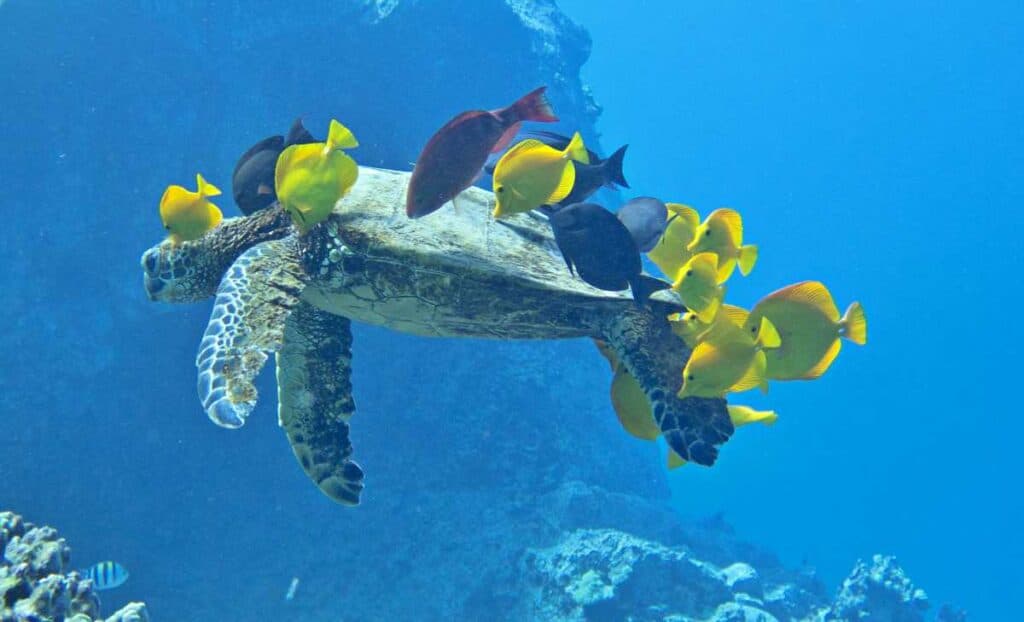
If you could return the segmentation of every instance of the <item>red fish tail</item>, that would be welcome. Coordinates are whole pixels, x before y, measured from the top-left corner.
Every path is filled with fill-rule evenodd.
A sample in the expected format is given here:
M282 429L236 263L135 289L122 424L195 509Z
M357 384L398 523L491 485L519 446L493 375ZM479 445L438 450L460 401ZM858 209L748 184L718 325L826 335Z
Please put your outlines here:
M518 100L505 110L512 112L513 121L557 122L559 119L555 115L550 103L545 94L547 86L542 86L529 93Z

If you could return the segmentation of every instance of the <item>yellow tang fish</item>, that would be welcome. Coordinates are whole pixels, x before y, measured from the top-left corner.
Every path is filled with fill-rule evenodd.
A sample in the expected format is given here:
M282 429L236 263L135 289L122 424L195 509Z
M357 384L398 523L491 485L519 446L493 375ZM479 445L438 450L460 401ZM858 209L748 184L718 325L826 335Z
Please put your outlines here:
M610 391L612 404L620 424L630 435L643 440L654 440L660 436L661 432L654 419L651 405L648 398L636 380L620 362L615 354L604 342L595 340L598 349L608 361L614 373Z
M737 405L728 405L727 410L734 427L738 428L753 423L761 423L767 426L771 426L777 421L778 417L775 411L759 411L747 406ZM668 454L668 469L674 469L686 464L686 461L681 458L669 447Z
M718 275L718 282L723 283L728 280L738 262L741 274L746 275L754 268L758 255L757 245L742 245L743 233L742 219L737 211L726 208L721 208L712 212L696 230L694 238L688 246L688 250L693 253L710 252L717 254L719 258Z
M527 212L543 205L557 203L569 195L575 182L575 168L573 161L589 164L589 157L580 134L576 132L564 150L560 151L536 139L523 140L507 151L498 161L493 172L494 190L497 202L492 215L497 218L516 213Z
M351 131L336 120L331 120L327 142L291 145L278 156L275 171L275 186L279 202L302 232L306 232L329 215L337 202L352 188L358 178L358 167L355 161L342 150L357 147L358 143Z
M766 374L767 366L764 349L779 347L781 340L778 333L768 318L762 318L758 332L753 338L744 332L726 331L720 339L702 341L695 347L683 372L683 385L678 394L681 399L690 396L709 397L724 397L726 393L745 391L759 386L765 393L768 387Z
M709 324L715 319L725 294L725 288L718 284L717 279L718 257L713 253L701 253L694 256L681 268L676 276L672 289L678 293L685 306L696 313L700 321Z
M863 309L859 302L853 302L842 317L830 293L821 282L807 281L785 287L770 294L756 304L745 323L745 329L752 332L762 318L768 318L780 333L783 346L766 353L768 378L781 380L814 379L824 374L839 353L841 346L840 338L844 337L859 345L865 345L867 338L867 320Z
M168 186L161 199L159 208L160 216L164 226L170 233L170 238L173 243L197 239L220 223L223 217L219 208L208 200L208 198L220 195L221 191L215 186L207 182L200 173L196 175L197 190L192 192L179 185Z
M670 216L669 222L662 237L653 249L646 254L670 280L675 280L680 269L693 255L687 248L694 238L695 232L700 223L700 217L697 211L691 207L676 203L666 203Z
M697 314L691 311L675 314L669 317L669 322L674 334L682 338L687 345L692 349L702 340L712 338L725 330L744 331L743 326L749 314L747 310L733 305L723 304L719 312L710 324L701 322Z

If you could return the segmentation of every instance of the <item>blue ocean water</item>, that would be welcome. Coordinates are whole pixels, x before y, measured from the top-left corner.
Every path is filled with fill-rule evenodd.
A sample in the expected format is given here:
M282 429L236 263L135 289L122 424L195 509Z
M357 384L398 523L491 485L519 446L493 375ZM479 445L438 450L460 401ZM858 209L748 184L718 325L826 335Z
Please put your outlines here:
M675 503L689 513L721 506L740 530L796 561L805 558L835 581L845 574L849 559L879 548L894 552L923 586L966 607L981 620L1010 619L1005 595L1023 582L1024 543L1018 533L1024 502L1012 483L1024 467L1015 448L1023 428L1011 405L1015 363L991 313L1020 306L1018 280L1024 249L1015 232L1021 227L1023 86L1015 77L1024 65L1021 7L1014 3L856 3L794 4L642 2L627 11L600 3L565 0L560 5L594 37L593 55L582 74L605 106L598 127L607 146L630 143L630 182L705 210L728 204L743 211L748 238L761 244L762 258L750 278L730 280L729 296L746 305L778 286L809 277L825 281L841 305L860 299L870 315L869 347L845 346L832 372L818 383L774 385L765 402L781 413L775 429L742 430L730 444L731 457L714 469L671 478Z
M213 427L197 405L193 362L210 303L173 307L149 303L141 286L138 256L163 236L155 208L164 187L202 172L225 189L236 158L255 140L284 130L301 113L319 136L334 115L357 130L363 164L407 169L432 129L461 108L503 105L535 85L545 72L507 50L525 48L511 12L496 21L481 2L451 2L443 19L423 7L387 37L350 44L368 23L323 0L305 3L301 13L271 2L67 3L9 0L0 7L0 165L7 233L0 250L0 286L3 290L0 378L0 507L60 528L81 567L111 557L132 570L128 584L103 596L105 611L133 599L147 600L156 619L244 619L255 612L282 619L339 619L348 602L387 603L458 591L453 566L478 533L496 552L512 540L491 513L540 506L534 498L572 480L651 497L667 494L685 518L723 514L742 537L777 553L791 567L814 566L831 591L858 558L892 552L936 603L953 601L977 620L1012 620L1011 595L1024 582L1017 416L1011 314L1020 301L1022 164L1021 10L1012 3L798 5L558 2L594 40L582 77L603 109L595 125L605 152L629 142L626 173L634 191L709 209L727 204L740 210L762 256L752 276L730 280L729 298L745 305L781 285L811 277L826 282L841 305L860 299L871 322L868 347L846 344L834 368L820 382L773 385L769 396L743 395L743 401L781 413L774 428L743 429L724 447L719 465L664 474L656 448L623 435L607 405L607 370L587 343L504 344L424 340L365 326L356 330L357 455L369 479L366 507L345 510L323 499L297 467L275 421L273 373L259 383L264 401L244 430L229 433ZM555 108L584 110L572 96L552 88ZM377 592L356 591L354 574L379 577ZM421 585L417 567L437 567L438 586ZM444 603L425 600L422 619L441 619ZM293 604L282 601L292 576L303 578ZM548 413L520 426L520 412Z

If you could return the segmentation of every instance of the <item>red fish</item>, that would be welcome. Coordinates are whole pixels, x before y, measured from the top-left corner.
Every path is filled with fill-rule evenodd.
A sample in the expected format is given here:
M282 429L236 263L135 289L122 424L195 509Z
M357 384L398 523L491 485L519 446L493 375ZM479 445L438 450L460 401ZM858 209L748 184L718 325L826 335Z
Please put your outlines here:
M478 110L463 112L452 119L433 135L422 151L413 171L407 193L407 217L419 218L435 211L473 184L480 174L489 154L501 151L516 134L522 121L557 122L557 118L544 94L546 87L541 87L524 96L508 107L491 111Z

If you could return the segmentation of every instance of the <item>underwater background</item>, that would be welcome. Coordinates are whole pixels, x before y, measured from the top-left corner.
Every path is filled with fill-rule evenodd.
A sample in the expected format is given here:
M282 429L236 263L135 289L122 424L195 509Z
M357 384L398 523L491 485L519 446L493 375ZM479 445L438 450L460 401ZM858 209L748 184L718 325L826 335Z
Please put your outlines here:
M1021 419L1013 406L1020 380L1012 315L1020 307L1023 89L1022 9L1015 3L619 3L576 0L304 2L300 11L278 2L59 2L11 0L0 4L0 169L7 229L0 251L0 352L0 507L56 528L72 544L75 568L112 558L132 571L126 585L101 594L105 612L144 599L154 620L617 619L688 581L637 570L630 594L566 603L549 565L598 528L690 552L720 568L741 561L759 570L764 584L796 586L776 606L796 619L829 602L857 560L891 553L932 602L928 620L948 601L978 620L1017 620L1014 590L1024 584ZM189 182L197 170L226 190L236 158L257 139L282 132L300 114L316 135L336 116L360 136L359 163L408 170L431 132L460 109L498 107L544 83L566 131L577 129L604 154L628 142L625 172L632 188L605 202L648 194L709 210L726 205L740 210L762 257L750 277L730 280L729 298L745 306L788 282L818 278L842 305L860 299L870 318L870 344L846 347L829 373L815 383L774 383L770 393L736 399L781 413L775 427L745 429L724 446L716 467L665 471L663 448L625 435L608 404L608 367L587 341L512 343L422 339L366 326L355 326L353 443L368 480L362 506L344 509L323 497L299 469L276 422L273 373L263 374L260 405L243 430L225 431L208 422L195 396L195 354L211 303L169 307L145 299L138 256L163 236L156 205L166 184ZM284 600L291 578L301 579L293 600ZM218 203L229 217L238 213L226 195Z

